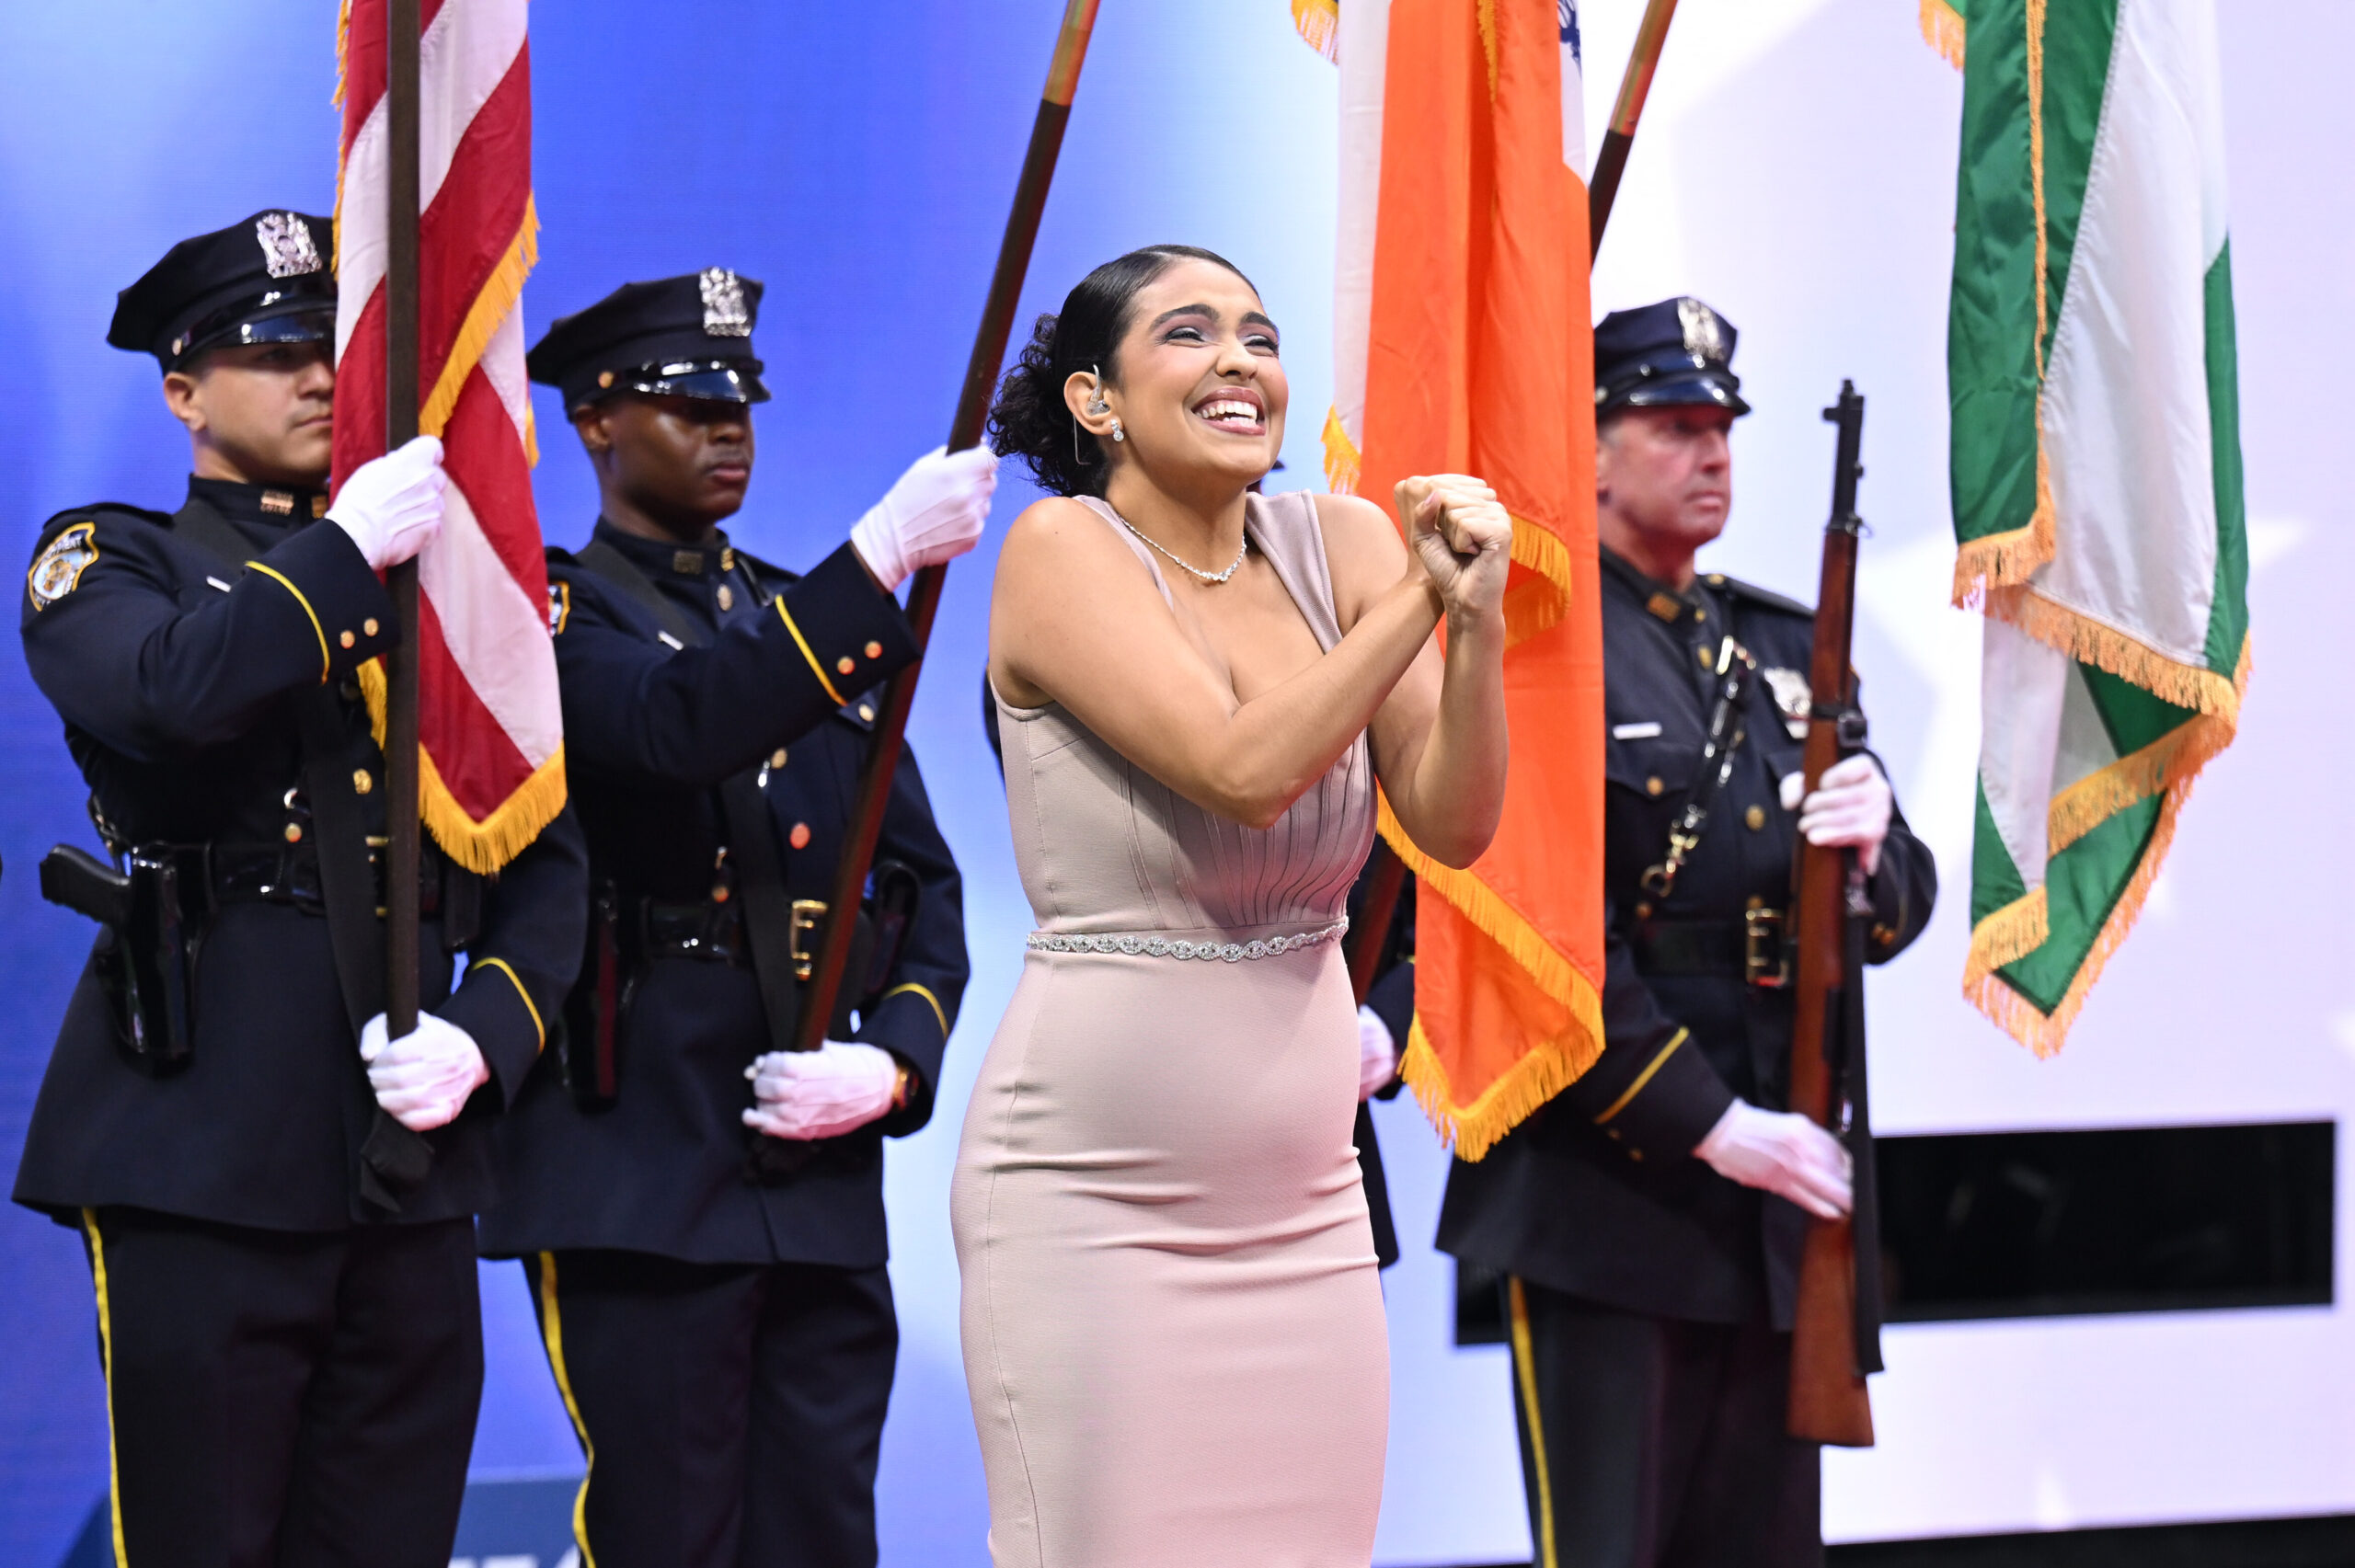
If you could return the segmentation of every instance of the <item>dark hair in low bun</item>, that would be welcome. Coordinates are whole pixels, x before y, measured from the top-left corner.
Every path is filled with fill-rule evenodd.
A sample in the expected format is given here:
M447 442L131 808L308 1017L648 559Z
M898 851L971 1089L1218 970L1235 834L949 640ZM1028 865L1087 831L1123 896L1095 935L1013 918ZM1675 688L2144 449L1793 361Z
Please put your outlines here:
M1250 281L1233 263L1209 250L1184 245L1158 245L1137 249L1096 268L1070 291L1060 313L1039 316L1029 339L1000 385L989 419L990 443L998 455L1023 459L1045 490L1063 496L1102 496L1109 464L1097 439L1080 427L1064 401L1064 385L1074 372L1099 371L1108 383L1118 382L1115 351L1131 323L1135 296L1180 258L1213 263Z

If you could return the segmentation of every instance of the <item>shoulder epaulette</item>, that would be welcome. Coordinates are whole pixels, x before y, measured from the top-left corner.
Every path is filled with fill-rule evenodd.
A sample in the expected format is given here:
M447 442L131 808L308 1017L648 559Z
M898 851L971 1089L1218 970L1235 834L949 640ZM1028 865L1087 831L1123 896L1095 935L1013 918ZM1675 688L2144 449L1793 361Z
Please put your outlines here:
M119 502L100 501L64 509L49 518L41 526L35 553L63 528L77 521L94 521L109 516L168 528L171 514Z
M1795 600L1721 573L1709 573L1704 578L1707 585L1746 603L1777 611L1811 621L1815 612L1812 608Z
M798 581L802 575L762 559L741 548L731 546L736 560L752 573L756 580L766 580L788 586Z

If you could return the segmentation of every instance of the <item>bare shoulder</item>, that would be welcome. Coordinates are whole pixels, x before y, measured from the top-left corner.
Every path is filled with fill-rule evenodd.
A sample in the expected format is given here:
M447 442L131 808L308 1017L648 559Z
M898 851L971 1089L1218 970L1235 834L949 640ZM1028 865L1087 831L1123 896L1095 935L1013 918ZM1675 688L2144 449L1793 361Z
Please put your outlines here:
M1124 563L1132 567L1133 560L1102 519L1078 499L1051 496L1026 508L1009 527L1000 549L995 578L1000 591L1036 583L1063 590L1075 579L1087 580L1101 575L1120 576Z
M1405 548L1396 525L1382 508L1361 497L1338 494L1319 494L1315 497L1315 509L1334 588L1338 617L1345 632L1353 624L1365 604L1397 579L1405 562Z

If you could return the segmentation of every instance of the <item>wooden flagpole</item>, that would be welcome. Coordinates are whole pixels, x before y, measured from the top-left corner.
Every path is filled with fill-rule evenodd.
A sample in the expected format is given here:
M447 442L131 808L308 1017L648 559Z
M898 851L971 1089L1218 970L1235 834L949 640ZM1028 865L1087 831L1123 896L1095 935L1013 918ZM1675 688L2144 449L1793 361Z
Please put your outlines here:
M979 444L1011 331L1099 0L1068 0L947 444L952 452ZM803 996L797 1029L797 1047L811 1051L822 1046L834 1008L922 664L920 659L895 677L889 686L848 825L830 900L824 935ZM926 647L947 569L934 565L916 572L905 608L918 650Z
M1589 184L1591 257L1598 253L1635 134L1664 44L1677 0L1648 0L1606 133L1598 153Z
M384 873L387 910L385 993L388 1038L398 1038L415 1030L419 1010L420 809L419 755L419 588L415 559L392 567L385 576L398 626L398 641L385 656L388 688L385 750L387 833ZM396 450L419 433L419 315L420 0L388 0L387 128L389 132L387 254L385 281L386 452Z

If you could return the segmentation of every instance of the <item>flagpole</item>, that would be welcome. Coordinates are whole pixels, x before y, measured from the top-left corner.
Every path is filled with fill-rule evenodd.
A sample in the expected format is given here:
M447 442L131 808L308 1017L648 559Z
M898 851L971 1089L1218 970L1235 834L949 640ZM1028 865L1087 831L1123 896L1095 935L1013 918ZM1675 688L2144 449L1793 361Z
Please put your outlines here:
M388 1038L398 1038L415 1030L419 1010L419 862L420 851L419 745L419 588L415 559L392 567L385 575L399 634L385 656L387 688L385 747L387 835L384 876L386 897L385 1003ZM396 450L419 433L419 291L420 45L419 0L388 0L387 114L388 153L385 305L386 452Z
M1677 0L1648 0L1608 128L1598 153L1589 184L1591 258L1598 253L1635 134L1664 44Z
M946 447L953 452L978 445L1008 342L1099 0L1068 0L1001 243L1001 247ZM825 933L801 1001L797 1033L798 1049L814 1050L823 1045L833 1010L920 672L921 657L890 681L875 728L832 890ZM946 566L932 566L916 572L904 612L919 653L925 647L943 587Z

